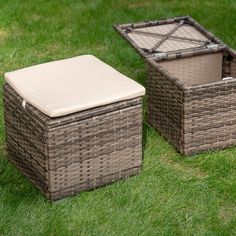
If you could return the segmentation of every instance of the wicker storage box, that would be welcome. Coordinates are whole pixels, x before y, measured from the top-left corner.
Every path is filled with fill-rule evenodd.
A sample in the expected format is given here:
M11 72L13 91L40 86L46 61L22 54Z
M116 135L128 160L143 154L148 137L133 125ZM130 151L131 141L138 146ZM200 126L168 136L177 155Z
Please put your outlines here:
M104 66L102 62L92 57L81 56L70 60L48 63L5 74L7 82L4 86L4 104L7 148L9 160L13 162L20 171L24 174L51 200L56 200L86 190L93 189L120 179L140 173L142 161L142 104L141 97L144 93L144 88L133 81L126 78L114 70ZM112 89L109 80L105 81L101 79L105 74L99 75L99 71L107 71L116 79L109 78L116 88L117 92L113 92L115 98L113 102L104 100L99 103L90 99L93 95L91 91L86 91L89 95L88 101L95 102L96 106L90 103L89 109L78 107L73 107L74 111L68 110L62 114L63 107L60 103L57 110L51 110L52 102L56 96L56 102L60 99L55 92L48 106L35 102L36 108L24 95L37 90L36 96L41 96L40 102L46 94L39 94L40 83L33 87L20 82L29 82L35 79L37 83L44 73L49 73L42 82L49 80L50 85L50 77L56 77L60 87L55 86L54 90L62 89L64 78L63 73L67 75L68 69L72 70L68 76L79 73L92 58L92 71L98 78L96 87L94 82L91 84L99 89L99 83L104 85L108 82L108 86L101 94L99 90L97 96L108 95ZM75 98L83 99L72 93L63 96L68 104L72 101L76 106ZM88 80L88 72L78 81ZM72 83L71 89L75 86L73 79L64 77ZM84 58L84 66L78 67ZM78 93L82 93L83 85L81 90L78 86ZM46 86L40 91L44 93ZM45 112L40 111L45 107Z
M183 154L190 155L209 150L225 148L236 144L236 55L235 51L226 46L223 42L207 31L189 16L171 19L134 24L116 25L115 27L122 36L144 57L147 64L147 79L146 83L147 97L147 120L149 124L155 128Z

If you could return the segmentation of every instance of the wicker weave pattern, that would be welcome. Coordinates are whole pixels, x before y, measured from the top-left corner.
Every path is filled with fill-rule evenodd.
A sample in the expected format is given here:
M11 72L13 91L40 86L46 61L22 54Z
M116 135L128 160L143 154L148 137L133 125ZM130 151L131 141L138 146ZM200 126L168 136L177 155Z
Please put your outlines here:
M81 191L95 188L132 175L138 174L141 168L142 160L142 125L141 98L138 98L100 107L66 116L52 119L46 116L32 106L27 104L25 110L21 105L22 99L7 83L4 87L4 97L5 119L7 138L7 148L10 160L51 200L56 200L69 195L72 195Z
M207 150L223 148L234 145L236 145L236 117L235 119L236 111L236 80L226 82L217 84L213 86L200 86L197 88L190 88L189 90L185 90L184 97L184 149L186 154L192 154Z
M158 50L164 52L173 51L181 49L188 49L202 46L208 39L202 34L194 28L189 25L184 25L174 32L163 44L158 47ZM156 43L160 42L163 36L160 36L167 34L177 26L177 23L170 23L172 24L160 25L156 26L146 27L141 30L136 28L126 35L131 38L137 45L138 47L148 49L152 49ZM200 41L193 41L192 39L197 39ZM158 36L154 35L158 33ZM185 40L182 39L185 38Z
M175 77L177 77L184 84L188 86L189 85L201 84L219 81L220 80L222 79L222 59L223 61L222 53L218 53L214 54L208 54L187 58L182 58L174 60L168 60L161 62L160 63L161 66L171 74Z
M167 78L164 74L157 70L151 65L147 63L147 80L146 84L147 98L147 122L162 133L178 150L182 150L183 146L182 142L183 116L183 92L180 87Z
M154 127L182 153L189 155L209 150L222 148L236 144L236 121L235 117L236 111L236 52L207 30L189 16L185 16L176 18L130 24L114 25L115 29L128 41L147 62L147 119L150 125ZM222 80L226 77L234 77L230 79Z
M204 151L224 148L229 146L236 145L236 121L235 117L236 113L236 79L224 80L217 78L215 82L211 81L211 76L206 76L200 85L186 86L184 81L179 80L179 77L175 78L175 69L169 72L168 68L164 68L158 63L151 60L147 60L147 106L148 122L155 128L182 153L188 155L192 155ZM232 73L234 70L234 62L228 61L230 57L225 54L227 60L227 68L216 68L217 74L228 70L228 63ZM195 64L197 69L200 61L198 57L191 57L190 61L196 59ZM214 58L206 56L210 61L205 63L209 65ZM208 72L214 74L213 67ZM169 61L175 64L177 60ZM188 72L188 67L182 73ZM235 76L230 73L226 76ZM219 60L219 53L212 55L217 55ZM201 79L202 74L200 77L195 79ZM222 61L226 61L225 57ZM222 66L226 65L224 62Z
M226 45L219 39L193 19L188 16L184 16L171 19L166 19L154 21L148 21L137 23L130 23L126 24L114 25L114 27L121 36L125 38L138 53L144 58L153 59L157 61L162 61L164 57L159 57L150 49L157 43L180 22L184 20L184 24L175 32L168 37L167 41L164 42L156 52L166 52L165 60L171 60L177 58L199 54L215 52L220 51L227 48L230 55L234 57L236 53L235 51L231 49ZM218 48L206 47L211 44L217 44ZM182 48L179 50L177 49Z
M236 78L236 59L234 59L233 61L232 59L231 66L231 76L235 78Z

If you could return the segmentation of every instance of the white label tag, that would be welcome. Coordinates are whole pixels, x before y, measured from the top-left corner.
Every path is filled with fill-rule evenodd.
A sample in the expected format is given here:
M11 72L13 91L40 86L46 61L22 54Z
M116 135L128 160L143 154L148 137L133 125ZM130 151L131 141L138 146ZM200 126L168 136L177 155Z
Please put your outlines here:
M23 99L22 104L22 105L25 110L26 105L26 101L24 100Z

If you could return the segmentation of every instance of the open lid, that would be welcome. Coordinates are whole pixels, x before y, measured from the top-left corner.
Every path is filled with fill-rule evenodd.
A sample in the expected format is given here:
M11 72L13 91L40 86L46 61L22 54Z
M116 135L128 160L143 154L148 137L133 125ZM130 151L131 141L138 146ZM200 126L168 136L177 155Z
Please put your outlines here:
M140 23L117 25L114 26L119 33L142 55L140 56L156 59L163 59L169 56L174 54L180 57L182 53L186 52L206 50L212 51L224 47L223 43L217 38L205 29L189 16L184 17L178 17L178 18Z

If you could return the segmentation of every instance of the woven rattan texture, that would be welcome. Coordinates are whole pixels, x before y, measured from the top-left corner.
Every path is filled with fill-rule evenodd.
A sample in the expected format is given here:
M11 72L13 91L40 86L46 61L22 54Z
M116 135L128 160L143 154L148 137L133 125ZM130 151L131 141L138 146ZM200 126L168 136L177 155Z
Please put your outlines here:
M217 53L215 54L209 54L201 55L193 57L176 59L177 60L169 60L161 62L160 61L160 65L171 74L179 79L183 84L188 85L192 85L208 83L219 81L222 79L222 53Z
M147 99L147 122L155 128L169 140L178 150L182 151L183 145L182 141L183 119L183 91L170 80L165 77L162 73L158 71L151 65L147 64L147 79L146 83Z
M147 118L149 123L155 128L183 154L190 155L205 151L224 148L230 146L236 145L236 79L224 81L217 78L216 82L209 81L209 77L205 76L205 81L201 81L201 85L191 86L181 86L176 83L175 74L168 73L168 68L164 69L158 63L152 62L148 62L147 67ZM226 55L227 59L222 60L228 62L222 64L227 66L227 68L217 68L217 76L219 72L218 69L229 76L234 76L235 70L235 63L230 56ZM217 59L222 58L218 53L213 54ZM173 62L175 64L177 60L171 60L169 63ZM214 58L208 56L208 59L215 60ZM195 64L196 68L200 64ZM203 78L195 77L200 80ZM208 70L212 70L211 66ZM232 72L227 74L227 71Z
M186 153L193 153L236 145L236 80L225 83L206 87L200 87L196 89L190 89L185 91L184 98L184 148Z
M202 34L193 27L189 25L185 25L180 27L177 31L173 33L171 37L164 42L159 48L158 46L158 50L164 52L186 49L194 48L202 46L208 39ZM149 49L153 48L155 44L159 42L163 36L157 36L154 34L161 34L165 35L175 27L176 27L177 23L173 23L169 24L155 26L147 27L140 29L135 29L130 33L127 35L139 46L137 47ZM179 39L178 37L182 37L186 38L202 40L204 42L188 41ZM142 32L148 33L145 35L146 34L141 35L141 31ZM176 38L174 37L177 36Z
M236 59L234 59L231 64L231 76L235 78L236 78Z
M118 33L127 40L136 51L144 58L152 59L158 61L167 60L194 55L221 51L227 48L228 52L233 56L235 56L236 52L223 43L223 42L189 16L183 16L170 19L166 19L153 21L148 21L136 23L120 24L114 26Z
M4 103L7 149L9 158L16 166L24 174L51 200L56 200L86 190L93 189L126 177L140 173L142 161L142 113L141 98L138 98L96 108L62 117L51 119L27 103L25 110L22 106L22 99L8 84L4 84Z

